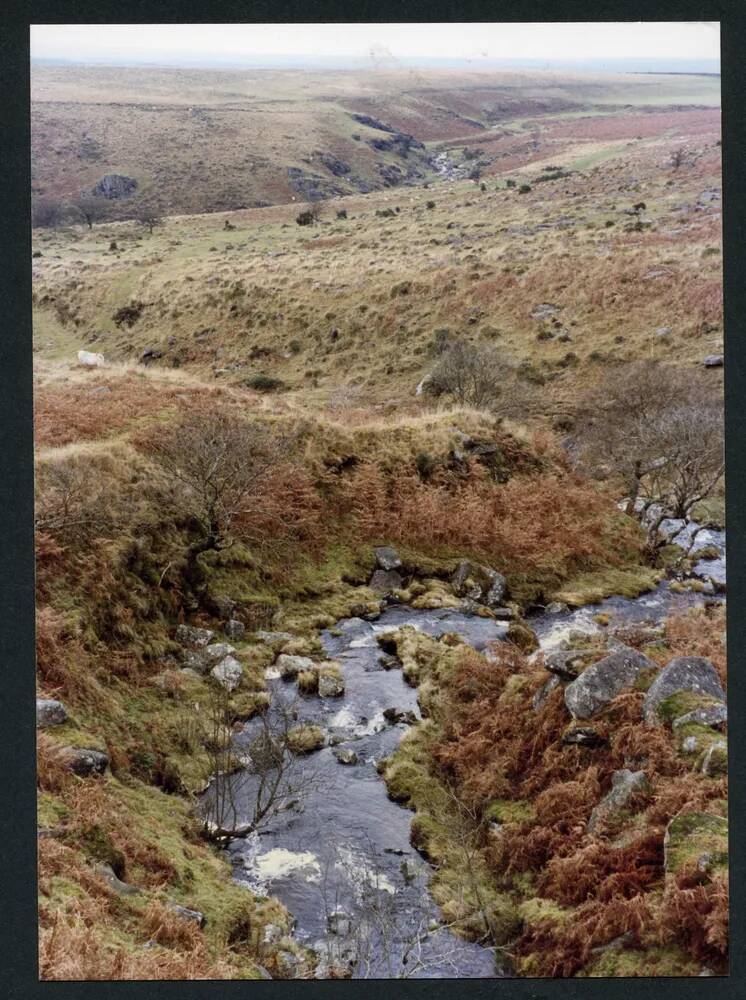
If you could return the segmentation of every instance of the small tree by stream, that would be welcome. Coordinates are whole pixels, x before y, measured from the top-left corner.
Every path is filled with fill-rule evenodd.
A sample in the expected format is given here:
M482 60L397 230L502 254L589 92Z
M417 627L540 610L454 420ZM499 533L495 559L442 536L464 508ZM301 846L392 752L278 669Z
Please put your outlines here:
M252 515L264 514L277 520L283 515L275 509L269 510L262 498L262 489L280 462L286 458L289 442L273 432L264 424L219 411L207 413L190 413L152 438L149 443L150 451L161 467L170 494L166 502L189 527L193 538L185 554L184 579L197 598L204 596L207 579L199 558L210 551L218 552L234 544L237 525Z
M597 387L587 395L579 410L574 445L581 464L604 477L619 480L627 498L626 511L640 515L646 526L649 546L654 549L660 546L659 527L665 518L689 518L694 506L712 494L724 474L722 394L693 380L689 374L672 366L647 362L636 362L611 370Z
M249 722L251 736L246 746L236 749L231 738L231 715L230 694L217 684L212 688L205 710L207 714L207 735L205 746L213 781L203 804L203 816L206 829L211 836L218 838L228 836L240 826L243 833L257 830L281 811L296 806L311 789L315 780L314 768L293 750L292 734L297 725L298 712L294 703L279 696L273 698L272 705Z

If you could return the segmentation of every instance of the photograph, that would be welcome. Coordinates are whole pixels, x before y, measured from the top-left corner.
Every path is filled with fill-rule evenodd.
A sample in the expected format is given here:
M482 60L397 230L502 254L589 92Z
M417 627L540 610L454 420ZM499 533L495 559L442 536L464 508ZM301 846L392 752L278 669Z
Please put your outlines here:
M30 25L30 255L33 340L38 979L43 980L480 980L728 977L729 907L724 378L720 23L711 21L38 23Z

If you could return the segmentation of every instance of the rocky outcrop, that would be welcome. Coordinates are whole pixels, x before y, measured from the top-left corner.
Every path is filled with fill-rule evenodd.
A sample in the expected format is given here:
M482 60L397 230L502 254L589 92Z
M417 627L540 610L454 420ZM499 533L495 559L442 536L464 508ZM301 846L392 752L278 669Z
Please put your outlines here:
M600 824L609 820L626 808L634 798L644 795L650 790L650 785L644 772L624 769L612 773L612 787L591 813L587 828L589 832L594 832Z
M231 692L239 686L243 675L243 667L233 656L228 655L209 671L222 687Z
M44 699L36 698L36 724L37 728L48 728L64 724L68 719L68 714L65 708L59 701L52 699Z
M583 719L590 718L602 709L625 689L633 688L640 678L657 671L657 665L641 653L630 648L624 648L612 653L596 663L586 668L582 674L565 688L565 700L567 707L574 718Z
M177 916L188 922L195 923L201 929L205 927L206 919L202 912L182 906L170 901L167 905Z
M504 576L492 569L468 560L462 560L459 564L451 579L451 583L454 593L458 596L472 600L492 608L496 608L501 606L507 594L507 582Z
M138 182L134 179L120 174L112 173L104 176L92 189L92 194L96 196L100 196L110 200L115 200L130 197L138 187Z
M390 594L396 590L400 590L403 586L403 579L400 573L395 570L388 570L376 569L372 575L369 584L370 588L375 591L382 594Z
M323 176L307 172L298 167L289 167L287 171L288 180L291 187L297 194L308 201L318 201L347 193L344 189L333 183Z
M226 623L223 629L225 635L229 638L235 641L241 641L245 638L246 632L245 624L237 619L229 619Z
M314 662L310 657L286 654L282 654L277 658L276 665L283 679L295 679L300 672L314 669Z
M382 570L387 571L398 570L402 568L402 561L396 549L390 546L382 546L374 549L374 553L377 567Z
M68 765L71 771L81 777L87 777L93 775L100 775L105 772L109 764L109 758L107 754L101 751L82 748L69 748L66 757Z
M710 697L718 701L725 702L725 695L716 670L712 663L705 658L693 656L674 658L661 672L647 691L643 706L644 719L648 722L660 721L659 708L664 701L676 693L687 691Z
M176 642L189 649L199 649L205 647L212 642L215 637L215 633L211 630L188 625L181 624L176 627L174 634L174 638Z

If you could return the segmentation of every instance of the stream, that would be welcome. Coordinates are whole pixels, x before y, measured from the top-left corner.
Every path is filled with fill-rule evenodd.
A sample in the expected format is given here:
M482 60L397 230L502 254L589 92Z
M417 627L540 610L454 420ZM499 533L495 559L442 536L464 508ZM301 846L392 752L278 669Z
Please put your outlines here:
M376 635L407 624L434 636L454 631L479 651L504 637L508 624L447 609L421 611L397 604L386 608L375 621L347 618L322 634L324 652L342 666L346 688L342 697L297 696L295 684L267 671L270 699L292 700L300 722L316 722L328 731L326 747L303 758L306 788L294 804L268 821L259 831L227 842L235 880L257 894L276 896L295 917L295 940L314 948L325 960L350 964L354 978L489 978L510 975L497 962L494 949L463 940L439 925L439 912L426 887L432 870L409 843L411 812L388 798L385 783L376 770L377 761L392 754L408 726L386 722L383 712L392 706L419 715L416 690L405 683L400 669L384 669ZM706 593L671 591L668 581L634 599L614 597L580 608L528 614L527 619L545 650L557 645L573 631L599 632L594 616L603 612L612 616L615 624L659 620L710 600L721 600L725 569L725 533L700 529L693 550L716 547L719 557L699 561L692 572L713 584ZM231 777L239 820L248 818L255 788L251 774L243 771ZM255 737L257 722L252 720L233 739L238 753ZM356 762L344 765L335 754L347 750L354 751ZM347 937L356 927L354 954Z

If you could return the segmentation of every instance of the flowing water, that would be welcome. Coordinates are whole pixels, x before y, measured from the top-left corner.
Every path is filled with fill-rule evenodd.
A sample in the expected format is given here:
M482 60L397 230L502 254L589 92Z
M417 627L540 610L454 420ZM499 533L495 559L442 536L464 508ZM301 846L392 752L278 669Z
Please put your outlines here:
M434 636L454 631L478 650L504 637L507 625L448 609L425 611L394 605L373 622L355 618L344 620L322 635L325 652L342 665L346 687L343 697L325 699L314 696L297 697L294 683L267 674L271 699L295 698L299 721L318 723L328 731L328 745L304 759L306 789L294 805L272 818L259 832L233 839L227 847L236 879L256 893L277 896L295 917L295 939L335 958L347 958L343 914L352 914L357 927L368 928L364 940L358 935L353 975L387 978L409 975L416 977L493 977L506 975L491 948L462 940L443 927L436 929L439 913L426 888L431 870L409 843L411 812L390 800L375 764L394 751L407 726L387 724L382 712L391 706L419 715L416 690L406 684L399 669L384 669L376 634L407 624ZM530 623L545 650L559 643L572 631L595 632L601 627L593 620L601 611L612 615L615 623L657 621L712 598L691 592L675 593L666 582L635 599L615 597L579 609L529 615ZM720 558L700 561L695 572L716 580L724 577L724 532L700 532L694 548L715 545ZM239 820L248 818L256 787L245 771L232 778ZM234 740L239 751L255 736L257 723L253 721ZM353 750L357 763L341 764L334 752Z

